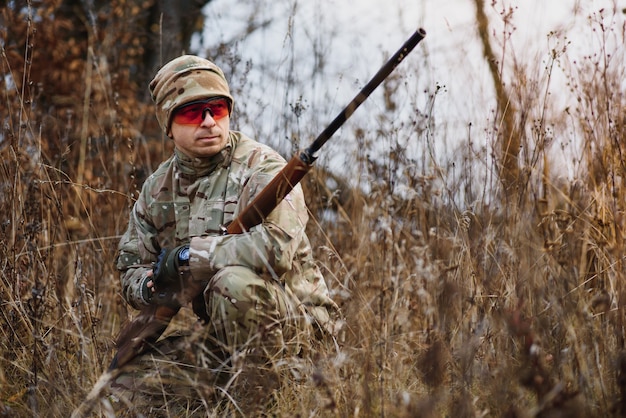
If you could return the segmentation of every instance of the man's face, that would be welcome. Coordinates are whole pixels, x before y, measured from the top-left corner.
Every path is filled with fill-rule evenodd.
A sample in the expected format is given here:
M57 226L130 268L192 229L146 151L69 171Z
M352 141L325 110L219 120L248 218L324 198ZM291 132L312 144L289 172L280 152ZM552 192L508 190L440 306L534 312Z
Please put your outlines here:
M175 110L172 117L171 134L176 147L185 154L190 157L206 158L216 155L226 146L229 133L229 104L227 100L222 98L215 98L184 105Z

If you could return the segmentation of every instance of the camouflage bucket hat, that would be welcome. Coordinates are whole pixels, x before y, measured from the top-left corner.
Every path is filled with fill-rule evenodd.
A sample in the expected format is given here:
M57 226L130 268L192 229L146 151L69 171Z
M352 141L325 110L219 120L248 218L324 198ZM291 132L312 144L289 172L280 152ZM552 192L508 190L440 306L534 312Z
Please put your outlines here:
M229 87L223 72L219 67L210 61L196 56L184 55L169 62L159 70L149 85L150 92L156 107L156 117L162 129L169 135L173 110L182 105L191 101L220 96L228 98L230 102L230 110L232 110L234 100L230 94Z

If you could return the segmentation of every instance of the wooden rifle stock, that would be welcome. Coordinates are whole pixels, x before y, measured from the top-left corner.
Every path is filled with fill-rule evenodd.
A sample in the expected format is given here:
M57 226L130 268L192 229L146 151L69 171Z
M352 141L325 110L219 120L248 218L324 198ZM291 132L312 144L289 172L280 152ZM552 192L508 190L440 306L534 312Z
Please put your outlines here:
M245 232L254 226L260 224L306 174L310 169L316 158L315 154L332 136L354 112L415 47L426 35L425 31L420 28L413 34L391 58L384 64L374 76L307 149L294 156L288 163L236 218L226 227L226 234L237 234ZM143 309L137 317L122 329L117 340L118 350L108 369L113 370L123 366L158 340L180 308L175 308L163 305L151 305ZM202 289L187 294L192 299L200 293Z
M236 218L228 226L226 230L226 234L239 234L247 231L252 227L261 223L304 176L310 169L312 165L303 160L302 154L293 157L288 163Z
M131 321L121 330L116 342L118 349L109 367L109 371L122 367L139 354L143 352L158 340L180 308L163 305L152 305L144 307L138 316Z

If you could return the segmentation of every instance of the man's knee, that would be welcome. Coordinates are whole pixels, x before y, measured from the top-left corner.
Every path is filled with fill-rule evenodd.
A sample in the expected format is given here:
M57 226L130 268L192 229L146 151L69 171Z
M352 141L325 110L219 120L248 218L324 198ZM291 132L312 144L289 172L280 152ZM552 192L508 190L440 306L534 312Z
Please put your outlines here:
M247 267L241 266L227 266L217 272L211 279L207 287L207 290L215 290L224 292L224 294L235 291L234 292L250 283L259 284L265 282L256 272Z
M212 321L217 321L231 324L236 323L247 328L249 326L248 322L255 323L261 318L276 317L280 315L279 303L278 299L280 290L275 285L270 283L250 269L242 266L229 266L219 271L209 282L205 290L204 295L208 314Z
M229 266L219 271L209 282L205 290L205 300L209 303L225 303L231 305L239 311L244 310L264 308L271 308L276 305L276 289L274 283L270 283L255 272L247 267L239 266Z

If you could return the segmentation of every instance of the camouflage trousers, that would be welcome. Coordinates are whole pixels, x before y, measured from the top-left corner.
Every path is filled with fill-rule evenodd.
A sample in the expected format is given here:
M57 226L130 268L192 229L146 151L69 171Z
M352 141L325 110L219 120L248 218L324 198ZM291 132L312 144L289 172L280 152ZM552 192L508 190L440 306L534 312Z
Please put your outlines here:
M274 374L279 372L277 364L286 365L285 358L298 359L301 354L307 351L313 334L313 327L303 306L293 294L277 282L260 277L246 267L232 266L222 270L211 279L205 289L201 303L194 303L194 312L202 314L201 306L205 313L199 321L187 330L160 340L147 352L133 359L111 385L111 404L118 416L125 416L124 410L131 416L197 416L207 416L207 411L222 399L237 404L237 394L244 396L246 404L255 404L255 396L267 397L272 384L280 381ZM256 378L265 381L260 386L261 393L248 393ZM247 405L236 404L235 408L240 410Z

